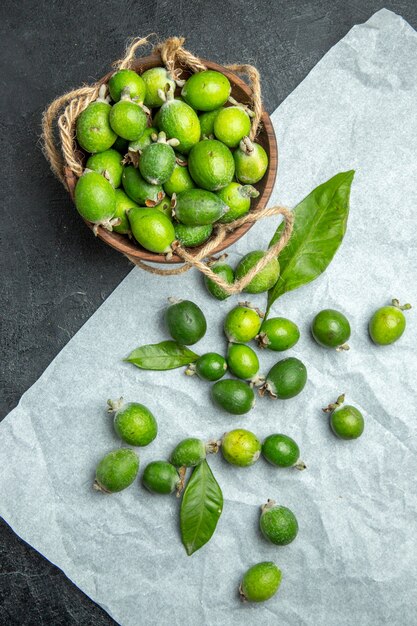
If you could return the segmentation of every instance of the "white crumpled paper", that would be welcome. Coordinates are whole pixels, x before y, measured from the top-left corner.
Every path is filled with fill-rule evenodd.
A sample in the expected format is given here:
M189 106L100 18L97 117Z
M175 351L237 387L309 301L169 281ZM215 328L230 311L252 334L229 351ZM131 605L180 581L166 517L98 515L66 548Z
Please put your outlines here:
M221 327L224 316L237 298L220 303L207 296L198 272L166 279L134 269L57 357L1 425L0 470L0 512L16 533L64 571L71 580L123 625L194 626L198 624L284 624L288 626L411 625L417 620L417 552L414 526L417 514L416 377L416 312L407 313L408 327L403 339L391 347L375 347L367 336L367 322L374 309L394 297L417 304L416 207L417 203L417 34L403 19L384 9L363 25L355 27L322 60L272 116L280 147L279 173L272 200L293 206L313 189L339 171L356 168L347 236L330 267L318 281L280 298L273 310L298 322L303 336L292 352L306 363L310 379L303 394L289 401L260 400L248 416L235 417L219 411L209 401L209 384L184 376L182 369L152 374L121 361L134 347L166 338L161 316L168 295L194 299L205 311L210 330L197 348L199 352L226 349ZM179 503L175 497L150 496L138 483L119 495L104 496L91 490L96 462L119 443L105 409L107 397L120 397L145 403L156 414L160 429L158 439L140 452L142 469L152 459L165 458L183 436L218 437L228 429L244 426L263 437L272 432L284 432L298 440L307 471L278 470L261 461L247 470L227 466L219 454L209 460L225 496L224 511L211 542L189 558L182 547L178 527ZM284 572L278 596L264 605L242 605L237 596L238 581L249 566L261 560L274 560ZM344 310L352 323L351 351L347 353L326 352L311 340L308 328L313 315L324 306ZM276 547L262 539L258 530L259 506L270 497L291 508L298 516L300 531L296 541L287 547ZM342 392L365 414L365 434L354 443L336 440L321 409ZM235 262L250 249L266 247L276 223L270 220L256 225L235 247L230 259ZM266 371L281 355L262 353L262 369ZM264 307L264 295L252 300Z

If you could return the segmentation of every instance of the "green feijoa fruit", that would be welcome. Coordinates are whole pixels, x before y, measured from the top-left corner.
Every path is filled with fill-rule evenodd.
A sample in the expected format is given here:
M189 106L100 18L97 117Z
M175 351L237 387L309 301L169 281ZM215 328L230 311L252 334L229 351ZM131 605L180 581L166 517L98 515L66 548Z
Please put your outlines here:
M122 178L122 185L127 195L138 204L142 206L144 205L153 206L161 202L165 195L161 185L152 185L145 180L137 169L131 165L124 167Z
M227 363L225 358L219 354L214 352L209 352L199 357L195 362L188 366L185 374L190 375L197 374L201 379L211 381L216 381L223 377L227 369Z
M229 284L233 284L234 280L234 272L231 266L219 259L219 260L211 264L210 265L211 270L217 275L222 278L225 282ZM219 286L211 279L206 276L204 278L205 285L210 294L214 297L219 300L224 300L231 296L223 288Z
M226 336L230 342L241 343L246 343L255 338L259 331L262 321L260 316L255 309L242 305L238 305L227 314L224 324L224 331Z
M170 462L176 467L194 467L200 464L206 457L207 451L206 444L201 440L197 438L186 438L175 447L171 455Z
M116 140L112 146L113 149L118 151L120 154L124 156L128 151L129 142L121 137L117 137Z
M91 153L102 152L109 149L114 143L117 137L116 133L112 129L110 125L109 118L112 107L108 103L98 101L89 104L85 110L78 116L76 126L76 135L79 145L86 151Z
M295 467L301 470L306 468L304 462L300 460L300 451L296 442L289 436L282 434L270 434L264 441L262 445L262 454L269 463L278 467Z
M100 173L109 181L114 188L118 188L120 186L123 171L122 158L120 153L114 149L109 149L109 150L91 155L87 161L86 166L87 169Z
M298 327L295 323L285 318L279 317L275 317L264 321L262 324L259 335L257 337L258 344L260 348L266 348L275 351L285 351L292 347L298 342L300 335Z
M238 380L227 379L225 380L220 380L213 385L211 391L211 395L214 402L223 409L229 413L236 415L241 415L250 411L255 406L255 395L252 388L245 382Z
M158 114L158 127L165 132L168 138L174 138L178 139L180 143L176 148L180 153L188 153L192 146L198 142L200 138L200 125L198 117L194 110L186 103L177 99L172 99L167 93L168 99L161 107Z
M127 69L123 69L114 73L108 82L108 86L111 97L114 102L118 102L121 98L122 94L138 101L143 102L145 97L146 89L145 83L141 76L132 70Z
M192 345L199 341L204 336L207 329L207 323L204 315L200 308L194 303L188 300L180 300L170 299L171 304L167 308L165 312L165 320L171 337L181 345Z
M261 450L261 444L256 435L249 431L244 429L236 429L229 432L224 435L221 444L221 452L226 461L234 465L245 467L253 465L259 458Z
M261 389L261 395L268 393L272 398L288 399L298 395L304 388L307 381L307 371L305 365L298 359L294 357L289 357L278 362L271 368L266 378L265 384Z
M201 132L201 139L214 139L214 122L219 112L223 110L222 108L218 108L208 112L204 113L199 116Z
M169 494L173 493L180 483L180 477L176 468L170 463L163 460L150 462L146 467L142 477L142 482L146 489L152 493L159 494Z
M114 132L121 137L127 140L132 141L139 139L147 127L147 117L144 111L137 103L127 99L126 100L122 100L121 100L112 106L109 117L110 124Z
M138 205L128 197L124 191L120 189L115 189L116 203L116 208L114 218L118 218L120 220L119 224L113 227L114 231L120 234L128 234L131 232L130 225L128 218L127 213L130 209L138 207Z
M228 367L232 374L242 379L256 383L259 379L257 376L259 369L259 361L255 352L248 346L244 344L234 343L230 343L228 347L227 360Z
M225 214L228 208L220 198L213 193L202 189L189 189L177 195L174 209L175 215L178 221L184 224L192 226L212 224Z
M156 209L160 211L165 215L171 220L172 219L172 215L171 200L169 197L164 197L164 199L154 207Z
M176 86L174 81L164 67L156 67L145 71L142 75L142 78L145 83L146 89L144 104L149 108L159 107L164 103L163 99L158 94L159 90L165 91L164 90L168 84L174 92Z
M362 413L355 407L351 405L344 405L345 395L340 395L335 403L331 404L323 410L326 413L331 413L330 420L330 425L332 430L335 435L342 439L355 439L361 436L364 430L364 419Z
M333 348L346 350L349 349L346 343L350 337L351 331L350 325L348 320L344 314L334 309L326 309L319 312L314 318L311 326L311 330L313 337L318 344L324 347Z
M266 504L262 506L262 510L260 518L260 529L265 538L276 545L286 545L292 542L298 534L298 522L293 512L286 507L277 505L273 500L268 500Z
M229 223L247 214L250 209L251 198L255 198L259 196L259 192L251 185L242 185L236 182L231 182L223 188L217 191L216 193L225 203L229 207L229 211L219 220L222 223Z
M185 247L195 247L200 245L206 241L211 236L213 228L212 224L197 226L190 226L178 223L174 225L176 239Z
M115 213L116 207L115 191L109 181L104 178L101 174L92 171L86 172L79 178L75 188L75 204L78 211L83 218L97 226L100 225L109 230L112 230L112 219Z
M236 178L242 183L247 184L254 184L260 181L266 172L268 167L268 157L263 147L259 144L248 141L246 145L242 146L242 141L240 147L235 150L234 154Z
M249 114L242 107L234 106L225 108L219 112L214 121L214 133L217 139L230 148L234 148L238 146L241 140L250 133L251 125Z
M129 142L128 146L129 152L140 152L144 150L148 146L152 144L152 135L157 135L158 133L157 128L153 127L147 127L138 139L134 141Z
M224 105L230 96L231 86L228 78L219 72L211 70L193 73L183 86L181 94L184 99L193 109L201 111L211 111Z
M273 258L263 269L259 271L244 289L245 292L254 294L267 291L273 287L277 281L279 277L280 266L277 258ZM235 276L236 280L240 280L242 278L263 258L266 253L260 249L249 253L241 260L236 269Z
M373 315L369 323L369 333L373 342L378 345L388 345L394 343L401 337L405 330L406 326L406 319L402 310L409 310L412 306L408 304L401 306L398 301L394 299L392 305L379 308Z
M177 157L172 174L164 184L164 190L170 197L174 194L179 194L182 192L195 187L195 185L190 175L186 162Z
M198 186L209 191L216 191L226 186L232 181L235 169L233 156L229 148L219 141L209 139L198 142L192 147L188 156L188 167L191 177Z
M161 185L169 180L175 166L175 154L173 148L166 143L161 143L157 142L150 145L144 149L140 157L139 164L139 169L144 179L151 184L156 185Z
M142 404L134 402L123 404L122 399L115 401L108 400L108 412L115 412L114 419L114 428L116 433L124 442L134 446L146 446L156 438L158 430L156 419L149 409Z
M136 478L139 468L139 457L131 448L121 448L108 453L99 463L96 470L96 478L93 487L97 490L106 493L113 493L121 491L131 485Z
M281 570L272 562L261 562L251 567L245 574L240 585L239 590L242 600L250 602L262 602L268 600L274 596L278 589L281 583L282 575Z
M139 207L128 210L128 217L132 233L137 242L145 249L155 253L164 254L171 252L171 245L175 238L175 234L174 227L170 219L162 212L155 208L146 208Z

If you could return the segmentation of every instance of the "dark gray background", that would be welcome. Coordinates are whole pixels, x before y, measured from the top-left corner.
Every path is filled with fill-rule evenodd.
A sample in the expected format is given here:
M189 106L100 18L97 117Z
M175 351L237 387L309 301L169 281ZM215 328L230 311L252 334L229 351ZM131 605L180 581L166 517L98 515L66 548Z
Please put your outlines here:
M186 35L189 49L200 55L221 62L248 62L257 65L262 75L265 108L271 113L298 84L329 49L343 37L354 24L363 22L384 6L402 15L413 27L417 29L417 3L413 0L394 1L364 0L216 0L106 1L28 0L2 3L0 17L2 96L1 131L2 214L0 231L2 288L1 379L0 419L8 413L56 355L131 269L127 260L94 238L77 215L64 189L50 172L39 146L41 111L55 96L105 74L113 60L120 57L127 37L155 32L162 38L176 34ZM5 523L0 522L0 625L103 625L115 623L75 587L61 572L15 536Z

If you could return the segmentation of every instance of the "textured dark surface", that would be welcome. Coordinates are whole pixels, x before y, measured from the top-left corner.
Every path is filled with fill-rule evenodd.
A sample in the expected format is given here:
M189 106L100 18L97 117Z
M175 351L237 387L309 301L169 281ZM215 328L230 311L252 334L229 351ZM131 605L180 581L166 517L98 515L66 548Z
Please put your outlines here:
M192 1L166 0L157 2L129 1L75 2L48 0L30 0L20 3L8 1L1 3L0 22L2 93L1 133L2 183L1 271L2 287L1 380L0 419L9 412L55 356L132 268L127 261L94 238L78 217L65 191L51 173L39 147L41 113L46 104L59 94L104 74L112 61L120 56L127 37L155 32L162 38L176 34L186 35L188 48L196 53L220 62L249 62L258 66L262 75L265 107L271 112L280 104L331 47L341 39L354 24L363 22L384 6L401 15L417 29L417 3L413 0L394 1L364 0L250 0L197 0ZM0 626L77 625L102 625L114 623L105 613L78 590L61 572L15 536L6 524L0 522Z

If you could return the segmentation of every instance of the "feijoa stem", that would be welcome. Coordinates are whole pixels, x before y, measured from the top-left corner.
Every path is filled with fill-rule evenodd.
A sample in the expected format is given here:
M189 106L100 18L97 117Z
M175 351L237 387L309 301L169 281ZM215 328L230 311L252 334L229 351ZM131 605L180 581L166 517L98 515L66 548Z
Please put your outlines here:
M107 410L110 413L117 412L123 405L123 397L121 397L117 400L114 400L108 399L107 402L108 407Z
M243 307L250 308L256 312L260 318L264 318L266 316L265 315L259 308L255 306L251 303L247 301L242 301L244 302L239 302L238 305Z
M274 500L270 499L268 499L266 503L263 505L261 507L262 512L266 511L272 508L276 505L276 502Z
M331 413L345 402L345 394L341 394L337 399L336 402L330 404L326 407L321 410L325 413Z
M176 495L179 499L185 486L186 468L187 467L183 466L179 468L178 473L180 478L176 486Z
M212 439L207 442L206 447L206 453L211 454L215 454L219 451L221 444L221 440L214 440Z
M301 460L298 460L296 464L293 465L294 468L301 471L305 470L307 467L305 463Z
M337 351L339 352L346 351L350 350L350 346L346 343L344 343L336 348L336 352Z
M412 305L408 303L403 305L400 305L400 303L398 299L393 299L392 302L392 306L393 306L401 310L401 311L410 310L412 307Z

